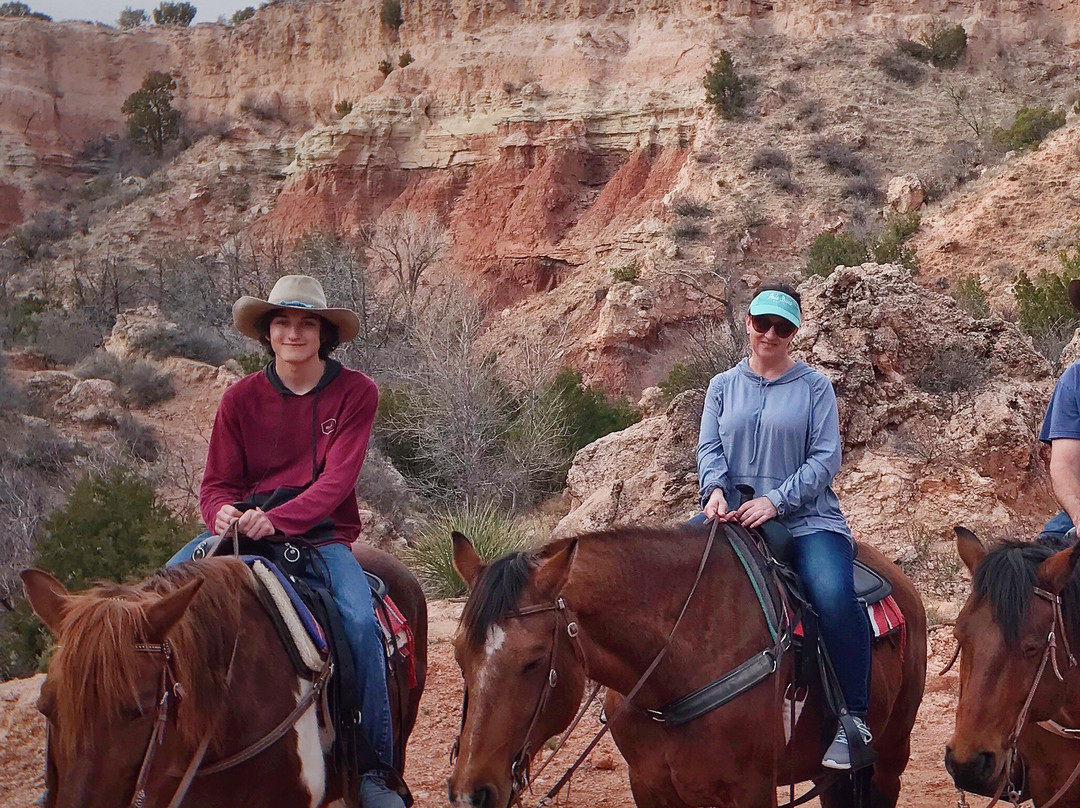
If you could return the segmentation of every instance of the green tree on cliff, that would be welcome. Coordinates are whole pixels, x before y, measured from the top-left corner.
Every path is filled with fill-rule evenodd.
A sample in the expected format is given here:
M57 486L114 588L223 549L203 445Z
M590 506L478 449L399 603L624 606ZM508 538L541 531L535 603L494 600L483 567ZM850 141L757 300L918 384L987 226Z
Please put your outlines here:
M726 50L721 50L714 60L704 78L703 83L706 90L706 103L713 107L723 118L732 119L736 117L745 100L745 83L738 74L733 56Z
M173 25L183 27L189 26L197 13L196 7L187 2L161 2L159 6L153 10L154 23L158 25Z
M172 107L171 102L177 85L170 73L152 72L147 74L140 89L128 96L122 107L122 112L127 118L130 139L160 157L167 142L178 137L181 113Z
M118 23L122 29L130 29L138 27L148 22L148 16L144 9L134 9L128 6L119 14Z
M51 17L43 13L32 11L26 3L15 1L0 3L0 17L28 17L47 21L51 21Z

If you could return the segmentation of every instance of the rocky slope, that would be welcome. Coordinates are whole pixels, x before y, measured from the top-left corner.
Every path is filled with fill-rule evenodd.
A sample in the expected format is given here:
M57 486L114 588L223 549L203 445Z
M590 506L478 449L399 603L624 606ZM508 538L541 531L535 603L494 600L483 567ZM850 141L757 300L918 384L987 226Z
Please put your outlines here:
M1054 509L1036 436L1053 383L1048 365L1014 326L996 317L972 321L951 298L920 288L906 269L893 266L866 265L838 270L827 279L814 278L801 286L807 325L797 337L796 353L832 379L838 398L846 462L834 485L855 535L916 566L930 562L934 546L950 540L953 525L964 524L986 536L1030 537ZM574 507L558 528L561 534L639 521L669 522L686 518L697 511L697 483L694 456L703 397L699 392L683 394L663 411L622 432L603 438L579 452L567 480ZM948 576L928 584L949 588Z

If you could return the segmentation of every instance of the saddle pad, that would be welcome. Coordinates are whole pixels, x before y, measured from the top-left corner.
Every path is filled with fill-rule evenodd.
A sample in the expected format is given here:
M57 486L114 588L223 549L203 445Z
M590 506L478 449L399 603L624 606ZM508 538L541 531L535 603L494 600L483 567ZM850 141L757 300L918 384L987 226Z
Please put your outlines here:
M276 579L285 595L293 608L293 612L303 625L308 635L320 654L325 656L328 652L328 646L325 634L308 607L300 597L286 575L274 564L259 556L241 556L241 560L253 569L257 561Z
M879 639L897 631L903 632L905 625L905 619L893 596L890 595L884 599L871 604L863 604L868 616L874 639ZM804 636L802 621L800 620L793 630L794 635L800 637Z
M273 604L288 630L289 637L299 654L302 663L313 673L321 671L325 652L325 638L323 638L323 649L321 655L307 629L307 623L301 618L301 614L295 607L286 589L276 575L281 575L273 565L269 565L261 559L254 559L250 565L253 573L270 597ZM310 612L307 616L310 622Z

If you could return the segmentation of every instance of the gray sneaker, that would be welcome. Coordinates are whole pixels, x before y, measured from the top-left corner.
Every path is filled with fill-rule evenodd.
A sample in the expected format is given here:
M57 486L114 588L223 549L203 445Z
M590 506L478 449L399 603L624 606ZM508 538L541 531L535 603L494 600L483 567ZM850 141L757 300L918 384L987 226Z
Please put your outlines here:
M827 750L822 761L824 767L840 770L849 770L851 766L850 751L846 732L841 724L834 739ZM869 745L873 739L871 732L862 718L858 716L852 716L864 743Z
M360 788L360 803L363 808L404 808L404 802L402 798L397 792L390 789L381 774L373 773L364 776L361 781Z

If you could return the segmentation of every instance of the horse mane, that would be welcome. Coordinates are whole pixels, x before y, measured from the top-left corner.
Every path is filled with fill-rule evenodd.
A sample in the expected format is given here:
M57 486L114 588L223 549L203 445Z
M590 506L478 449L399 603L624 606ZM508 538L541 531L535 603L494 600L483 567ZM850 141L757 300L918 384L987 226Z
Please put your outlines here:
M490 628L516 609L521 595L539 559L537 555L525 552L513 552L491 562L482 572L462 613L461 623L465 630L468 643L474 647L482 646Z
M229 559L164 568L138 585L102 584L70 598L57 637L58 647L49 667L49 678L56 683L55 723L60 730L56 739L70 751L78 751L81 741L91 735L79 730L107 716L121 718L126 711L141 709L140 690L146 687L144 668L147 653L136 650L135 644L148 641L146 607L197 577L205 582L181 620L169 631L168 639L173 651L171 666L184 695L176 709L177 729L187 744L196 745L211 731L223 706L228 666L233 657L242 622L242 604L236 593L252 588L252 574L242 562Z
M973 589L978 597L987 599L991 606L995 620L1009 645L1018 643L1020 630L1027 617L1034 588L1037 584L1037 567L1061 548L1046 544L1020 541L1006 541L988 553L976 569L973 578ZM1075 573L1062 592L1062 609L1070 642L1080 638L1080 575Z
M461 617L461 624L466 634L467 642L474 648L484 644L489 629L515 610L533 572L540 562L548 559L575 543L613 540L621 543L638 542L652 542L658 547L668 546L674 537L705 532L702 528L681 526L673 528L641 528L635 527L617 528L552 540L534 552L512 552L489 563L474 586Z

